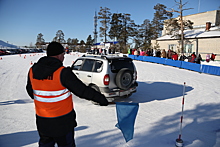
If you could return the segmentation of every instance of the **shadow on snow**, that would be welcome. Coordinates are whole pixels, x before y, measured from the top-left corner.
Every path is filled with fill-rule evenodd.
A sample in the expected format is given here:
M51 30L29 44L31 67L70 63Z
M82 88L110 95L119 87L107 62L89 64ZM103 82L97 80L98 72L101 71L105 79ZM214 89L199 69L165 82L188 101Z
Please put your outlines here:
M12 147L17 146L17 147L28 145L35 143L37 143L39 140L39 136L37 131L29 131L25 132L19 132L8 134L6 134L0 135L0 146L3 147ZM88 128L88 126L80 126L75 128L75 131L78 131L83 130Z
M220 134L220 125L219 127L220 121L220 104L198 104L195 109L184 111L183 128L182 129L182 138L180 139L183 139L184 145L190 145L202 147L215 146L220 146L220 141L217 141L217 139ZM143 134L136 135L135 137L137 140L138 145L136 146L145 146L149 144L153 144L155 146L159 146L162 144L164 144L168 146L174 146L175 144L175 140L178 138L180 125L180 119L181 113L176 113L175 115L167 116L163 118L155 124L155 125L150 131L146 132ZM184 120L185 119L187 119L187 123L186 120L184 122Z
M166 147L175 146L176 140L179 134L180 118L181 114L180 112L173 115L167 116L162 118L157 122L153 125L155 126L150 129L145 131L145 127L141 128L134 128L141 130L141 133L134 133L134 139L127 143L125 142L121 133L118 129L115 133L115 130L102 131L97 133L85 135L80 137L76 138L76 142L78 146L89 147L89 146L102 147L108 145L109 147L124 146L142 147L151 146L162 146ZM216 147L220 146L220 141L218 141L218 137L220 134L220 119L216 119L220 117L220 104L198 104L194 109L188 110L184 112L183 126L182 131L182 137L184 146L207 147L209 146ZM148 125L147 121L145 125ZM135 122L138 124L138 121Z
M5 105L18 104L32 103L33 103L33 100L31 99L20 99L16 100L12 100L3 102L0 102L0 105Z
M19 132L8 134L0 135L0 146L3 147L11 147L16 146L18 147L27 145L32 144L38 142L39 138L38 136L38 132L36 131L29 131L25 132Z
M183 96L183 85L175 84L176 83L162 82L154 82L152 83L138 82L138 85L137 92L133 94L130 98L124 99L119 99L115 101L133 102L138 103L143 103L152 101L157 100L163 100L180 97L181 96ZM185 92L189 92L189 91L193 90L193 88L189 86L186 86L185 88Z

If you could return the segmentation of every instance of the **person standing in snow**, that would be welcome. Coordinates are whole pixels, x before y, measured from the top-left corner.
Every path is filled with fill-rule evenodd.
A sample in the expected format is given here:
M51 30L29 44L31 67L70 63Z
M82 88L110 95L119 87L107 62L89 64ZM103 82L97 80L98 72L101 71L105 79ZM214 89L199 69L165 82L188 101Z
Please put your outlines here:
M172 56L172 60L178 60L178 54L175 52L173 52Z
M172 59L173 51L169 49L167 52L167 57L168 59Z
M181 61L183 61L188 58L183 54L185 53L182 53L179 59Z
M200 64L201 64L202 58L200 54L196 57L195 63Z
M195 63L196 57L195 53L194 51L191 55L191 61L189 62Z
M139 55L137 50L135 50L134 53L134 55Z
M159 48L156 52L156 57L161 57L161 52Z
M145 51L143 51L143 48L140 53L141 56L145 56Z
M146 52L146 56L151 56L151 52L149 48Z
M36 115L36 119L37 129L40 137L39 144L40 147L54 147L57 142L58 146L67 147L75 147L74 134L74 129L77 125L76 119L76 115L73 104L72 96L71 92L80 98L84 98L98 103L102 106L107 106L108 102L105 96L86 85L80 80L76 76L72 71L70 67L63 67L64 53L64 48L60 43L56 42L51 42L47 48L47 56L40 58L30 69L28 74L28 78L26 88L28 94L34 100Z
M166 58L167 56L165 49L163 49L161 55L162 58Z
M206 62L209 62L210 60L210 54L207 54L206 57Z
M216 54L213 54L212 52L210 60L214 61L215 59Z

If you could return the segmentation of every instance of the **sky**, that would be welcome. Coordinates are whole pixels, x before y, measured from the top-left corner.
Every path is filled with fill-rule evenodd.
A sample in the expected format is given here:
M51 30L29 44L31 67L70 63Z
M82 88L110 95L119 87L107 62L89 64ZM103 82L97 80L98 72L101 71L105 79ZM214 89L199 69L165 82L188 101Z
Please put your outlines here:
M101 7L105 7L109 8L111 13L126 13L131 14L131 19L137 24L142 24L145 19L149 19L151 21L155 12L153 7L159 3L164 5L168 8L173 8L177 10L177 5L174 0L154 0L156 1L148 0L36 0L0 0L0 40L19 46L27 46L36 44L37 34L42 33L45 41L48 42L52 41L56 34L57 30L62 30L64 34L64 39L67 40L68 38L82 40L86 42L88 35L94 36L94 19L95 11L99 12ZM211 11L219 9L220 5L220 0L183 0L183 3L188 2L184 8L193 8L193 9L184 11L182 15L186 15L195 14L201 12ZM98 28L100 25L98 22ZM98 38L98 42L101 40ZM176 16L178 15L174 13Z
M76 113L76 117L78 125L75 129L75 139L77 147L175 147L175 141L178 137L180 128L180 120L182 107L183 91L183 84L186 83L185 91L181 139L183 140L184 147L220 147L220 93L219 89L220 85L220 76L206 74L160 64L139 61L133 60L137 70L137 79L138 85L137 92L133 94L128 99L117 100L121 102L139 103L139 108L134 127L134 138L126 143L120 130L114 126L117 124L116 105L102 106L95 105L88 101L73 95L74 107ZM33 100L28 95L25 89L28 71L31 66L31 62L36 63L42 57L46 54L32 54L8 55L2 56L2 60L0 60L0 119L0 147L37 147L39 138L37 131L34 106ZM64 66L70 66L81 54L65 54ZM216 64L220 65L219 61L212 61L206 64Z

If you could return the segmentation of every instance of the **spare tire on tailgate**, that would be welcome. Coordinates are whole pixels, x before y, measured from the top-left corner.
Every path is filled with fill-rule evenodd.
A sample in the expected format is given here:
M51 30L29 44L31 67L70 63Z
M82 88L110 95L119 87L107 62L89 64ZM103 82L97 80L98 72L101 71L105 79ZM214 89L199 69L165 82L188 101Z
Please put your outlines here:
M123 68L117 73L116 77L115 81L116 79L116 85L120 88L124 90L127 90L132 84L133 78L133 74L131 70L127 68Z

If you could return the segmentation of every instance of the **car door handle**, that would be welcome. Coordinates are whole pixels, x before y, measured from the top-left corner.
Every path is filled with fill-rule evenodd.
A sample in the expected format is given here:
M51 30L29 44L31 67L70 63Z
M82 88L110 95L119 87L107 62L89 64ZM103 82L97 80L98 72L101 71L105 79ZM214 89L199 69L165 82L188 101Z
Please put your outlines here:
M78 75L80 74L78 73L74 73Z
M91 77L91 75L87 75L87 77Z

